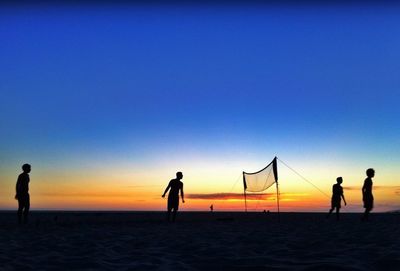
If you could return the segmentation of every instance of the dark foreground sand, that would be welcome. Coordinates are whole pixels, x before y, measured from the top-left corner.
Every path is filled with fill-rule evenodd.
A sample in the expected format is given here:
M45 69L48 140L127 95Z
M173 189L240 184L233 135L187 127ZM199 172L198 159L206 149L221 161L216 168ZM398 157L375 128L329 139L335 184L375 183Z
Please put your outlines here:
M95 212L32 212L30 225L19 227L15 226L15 213L7 212L0 212L0 270L325 270L400 270L400 214L372 214L369 223L360 222L360 214L343 214L341 221L336 222L332 216L330 221L325 220L325 214L307 213L289 213L281 214L281 222L278 223L276 214L249 213L179 213L176 224L169 224L164 221L164 213L152 212L135 213Z

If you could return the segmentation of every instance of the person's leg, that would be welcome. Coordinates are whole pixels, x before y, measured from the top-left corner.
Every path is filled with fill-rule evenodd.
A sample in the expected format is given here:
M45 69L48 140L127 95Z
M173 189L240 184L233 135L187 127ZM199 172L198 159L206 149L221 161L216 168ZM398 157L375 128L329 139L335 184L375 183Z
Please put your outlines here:
M365 213L366 215L366 219L364 220L368 221L369 217L369 214L372 209L370 206L369 208L367 208Z
M172 221L175 222L177 212L177 208L174 208L173 212L173 216Z
M22 222L22 217L23 207L23 203L22 199L18 199L18 209L17 214L18 220L18 224L21 224Z
M171 208L168 207L167 214L167 222L170 222L170 220Z
M25 206L23 213L24 217L24 224L27 224L28 222L28 216L30 208L30 196L28 195L26 199Z
M336 220L339 220L339 214L340 208L336 207Z
M172 222L175 222L177 212L179 208L179 197L175 197L172 202L172 206L173 212Z
M364 214L362 218L362 221L368 221L368 216L371 209L372 208L366 207L365 210Z
M334 209L333 206L329 211L326 217L327 218L329 218Z

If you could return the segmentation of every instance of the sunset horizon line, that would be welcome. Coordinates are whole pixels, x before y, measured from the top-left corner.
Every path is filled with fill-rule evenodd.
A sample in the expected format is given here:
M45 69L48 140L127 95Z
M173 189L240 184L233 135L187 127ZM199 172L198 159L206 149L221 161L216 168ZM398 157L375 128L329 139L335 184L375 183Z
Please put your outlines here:
M47 209L37 208L35 209L31 209L30 212L88 212L92 213L101 212L114 212L119 213L150 212L165 213L165 209L147 209L149 210L141 209L133 210L123 209ZM180 212L184 212L207 213L228 213L232 212L237 213L246 213L246 210L230 209L213 210L215 211L211 212L208 210L200 210L180 210ZM327 214L323 211L315 211L309 210L311 211L280 211L280 213L314 213ZM378 214L389 213L400 213L400 209L393 209L395 210L381 211L376 211L373 213L380 213ZM361 209L359 212L355 211L348 211L342 213L344 214L362 214L363 212ZM15 209L9 208L11 209L0 209L0 212L15 212ZM259 211L252 210L248 210L247 213L263 213L264 210L257 210ZM265 210L267 211L272 214L278 214L277 210Z

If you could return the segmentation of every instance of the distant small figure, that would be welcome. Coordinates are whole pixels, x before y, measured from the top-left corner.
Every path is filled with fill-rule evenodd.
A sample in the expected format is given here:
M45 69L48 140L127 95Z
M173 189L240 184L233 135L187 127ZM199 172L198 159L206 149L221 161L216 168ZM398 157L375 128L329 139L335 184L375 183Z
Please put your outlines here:
M25 163L22 167L23 173L21 173L18 177L16 185L16 193L15 197L18 201L18 209L17 213L18 217L18 223L21 224L22 222L22 214L23 216L23 223L27 225L28 219L28 215L30 207L30 206L29 184L30 180L29 174L31 171L31 165Z
M210 212L213 212L214 209L213 204L210 206Z
M372 192L372 188L373 184L372 179L375 175L375 170L371 168L370 168L366 170L366 172L367 178L365 179L364 184L362 188L362 193L364 206L365 210L364 214L362 218L362 221L368 221L369 214L372 209L374 204L374 200Z
M176 214L178 210L179 206L179 190L181 193L182 203L185 203L184 198L183 186L183 182L179 180L183 179L183 175L182 172L177 172L176 175L176 179L172 179L169 183L162 196L164 198L169 189L171 189L168 196L167 213L167 221L170 221L170 215L172 210L173 210L173 214L172 221L175 222Z
M341 186L342 181L343 183L343 178L341 177L339 177L336 179L337 183L333 185L332 190L331 207L327 216L328 219L330 215L336 207L336 219L339 220L339 213L341 206L341 201L342 197L343 199L345 206L347 205L343 192L343 188Z

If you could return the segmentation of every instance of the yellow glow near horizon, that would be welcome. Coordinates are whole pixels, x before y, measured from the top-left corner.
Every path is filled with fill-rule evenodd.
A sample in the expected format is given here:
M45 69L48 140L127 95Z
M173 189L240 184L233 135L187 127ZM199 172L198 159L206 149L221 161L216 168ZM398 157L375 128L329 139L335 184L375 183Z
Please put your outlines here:
M164 210L166 206L166 199L162 199L161 196L170 179L174 178L174 172L169 168L177 168L184 172L184 188L186 196L186 203L181 205L180 210L200 210L207 211L212 203L216 211L232 210L243 211L245 202L240 197L243 192L241 173L236 169L240 166L235 163L214 166L208 163L190 163L185 164L180 168L172 166L158 167L158 171L144 170L140 171L111 167L106 170L75 171L65 172L61 170L47 170L32 168L30 190L32 201L32 209L124 210ZM362 211L361 188L364 178L364 173L361 169L355 174L349 169L341 170L342 174L332 174L332 172L341 172L336 168L324 168L321 167L313 171L306 167L302 172L310 171L307 177L327 195L322 194L312 186L282 166L279 169L279 186L281 194L280 201L281 211L325 211L329 209L330 205L331 188L337 175L343 176L344 180L343 184L345 196L349 204L343 211ZM374 195L376 200L375 211L385 211L400 208L399 199L400 186L393 181L391 172L381 170L381 177L378 173L374 181ZM0 177L3 181L0 185L0 209L15 209L18 203L13 199L15 191L15 182L19 171L13 172L2 172ZM276 210L275 185L265 191L271 196L258 199L248 197L248 210ZM235 193L239 196L232 198L189 198L194 194L214 194L217 193Z

